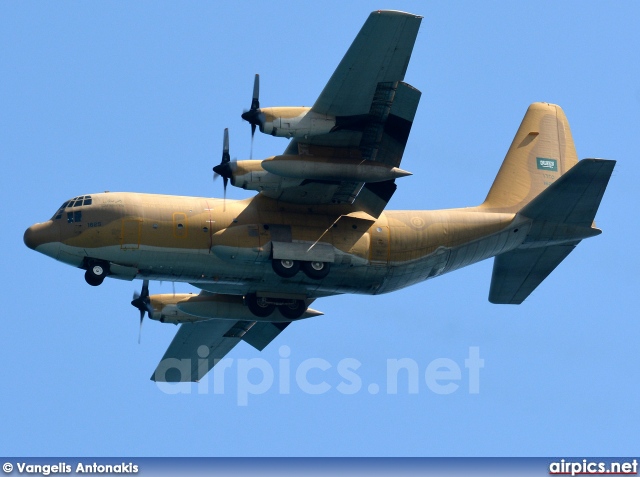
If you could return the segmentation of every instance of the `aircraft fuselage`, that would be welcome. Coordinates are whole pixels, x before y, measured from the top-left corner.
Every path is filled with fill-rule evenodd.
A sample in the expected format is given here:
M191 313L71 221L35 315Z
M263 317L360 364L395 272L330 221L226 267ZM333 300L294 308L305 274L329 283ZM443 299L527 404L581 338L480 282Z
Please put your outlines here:
M102 193L82 196L58 211L50 221L32 226L25 233L25 243L38 251L70 265L87 269L94 263L105 263L110 277L125 279L142 278L193 283L205 290L222 294L243 295L254 293L288 294L313 298L344 293L381 294L402 288L513 249L524 241L529 224L511 213L487 213L478 208L452 209L436 211L385 211L373 222L350 216L339 206L303 206L284 203L260 195L241 201L134 193ZM323 250L332 256L331 271L325 278L312 279L301 272L290 278L280 277L271 267L275 242L291 248Z

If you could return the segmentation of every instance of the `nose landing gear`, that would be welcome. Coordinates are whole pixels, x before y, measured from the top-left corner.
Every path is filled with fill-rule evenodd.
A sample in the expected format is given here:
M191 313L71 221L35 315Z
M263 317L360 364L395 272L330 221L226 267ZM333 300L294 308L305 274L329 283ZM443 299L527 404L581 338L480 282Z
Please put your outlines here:
M101 262L89 262L85 274L85 279L88 284L92 286L98 286L102 284L109 271L107 263Z

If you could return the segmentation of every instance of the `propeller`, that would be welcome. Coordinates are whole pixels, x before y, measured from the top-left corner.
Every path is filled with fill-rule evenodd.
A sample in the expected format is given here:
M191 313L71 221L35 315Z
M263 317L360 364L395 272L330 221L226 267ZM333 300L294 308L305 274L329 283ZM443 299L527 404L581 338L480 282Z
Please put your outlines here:
M149 296L149 280L144 279L141 293L134 292L133 297L131 304L135 307L140 311L140 327L139 332L138 343L140 343L141 332L145 311L151 319L153 315L153 308L152 308Z
M224 194L224 199L226 203L226 192L229 179L232 178L233 172L232 167L230 163L229 146L229 139L228 128L225 128L224 132L223 141L223 150L221 162L216 166L213 167L214 175L214 181L218 176L222 176L223 180Z
M263 130L265 117L260 109L259 96L259 74L256 74L254 81L252 101L249 111L245 110L241 116L244 120L250 123L251 127L251 157L252 159L253 139L255 134L256 126L259 126L261 131Z

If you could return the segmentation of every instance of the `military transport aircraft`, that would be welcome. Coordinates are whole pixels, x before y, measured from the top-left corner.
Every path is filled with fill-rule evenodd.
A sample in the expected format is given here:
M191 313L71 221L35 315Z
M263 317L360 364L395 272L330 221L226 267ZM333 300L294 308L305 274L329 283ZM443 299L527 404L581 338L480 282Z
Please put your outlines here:
M483 204L463 209L384 211L399 178L410 174L399 168L421 93L403 81L422 17L397 11L372 12L312 108L260 108L256 76L252 106L242 117L263 133L291 138L283 154L260 160L229 161L228 133L224 133L222 162L213 169L227 184L259 192L253 198L238 200L170 196L138 193L96 193L81 195L64 202L49 221L30 226L23 236L27 246L55 259L85 270L86 282L96 287L107 277L144 280L141 293L134 296L133 305L152 319L181 326L151 379L158 381L198 381L242 339L260 351L293 321L322 314L308 306L318 298L344 293L379 294L391 292L495 256L489 298L492 303L520 304L583 239L600 234L593 221L616 161L587 158L578 162L567 118L559 106L536 102L529 107ZM149 295L149 280L185 281L202 290L199 294Z

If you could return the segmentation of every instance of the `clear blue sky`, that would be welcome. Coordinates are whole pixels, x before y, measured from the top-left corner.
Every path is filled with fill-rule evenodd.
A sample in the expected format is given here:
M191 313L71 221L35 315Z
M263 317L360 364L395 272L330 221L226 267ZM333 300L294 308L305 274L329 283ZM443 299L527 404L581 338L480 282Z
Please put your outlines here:
M640 442L640 359L638 353L638 251L640 63L638 59L640 6L637 2L365 2L0 2L0 149L5 230L1 235L3 308L0 341L1 422L0 453L10 455L242 456L246 455L353 456L408 456L637 455ZM238 406L235 363L223 393L166 394L148 379L177 328L148 320L137 345L138 314L128 302L141 283L110 280L95 289L85 284L82 272L27 249L21 237L30 224L48 219L64 200L82 194L109 190L221 197L222 182L212 183L211 167L220 160L223 127L230 127L232 157L248 158L251 133L239 114L250 105L253 74L261 73L261 105L311 105L368 15L375 8L400 9L425 16L405 81L424 92L401 167L415 174L401 181L389 209L431 209L475 205L483 200L530 102L545 101L562 105L569 120L579 156L619 160L596 220L605 233L582 243L522 306L496 306L487 302L492 260L389 295L333 297L314 303L326 316L293 324L261 354L243 342L228 355L235 361L263 357L276 371L276 382L265 394L248 396L248 406ZM309 381L329 383L330 391L314 396L299 389L292 374L290 394L278 393L281 346L288 346L292 371L311 358L325 359L332 367L328 371L312 370ZM433 392L423 378L429 363L444 357L462 370L457 391L446 395ZM387 360L405 358L417 363L421 376L417 394L410 394L403 377L395 395L386 392ZM338 391L338 364L346 358L360 361L361 390L349 396ZM463 363L475 346L484 362L477 395L469 392L469 374ZM283 152L287 140L256 134L254 159ZM171 292L171 284L151 283L151 293ZM230 187L229 198L247 197L248 193ZM379 384L380 393L369 393L369 384ZM194 291L186 284L177 284L177 291Z

